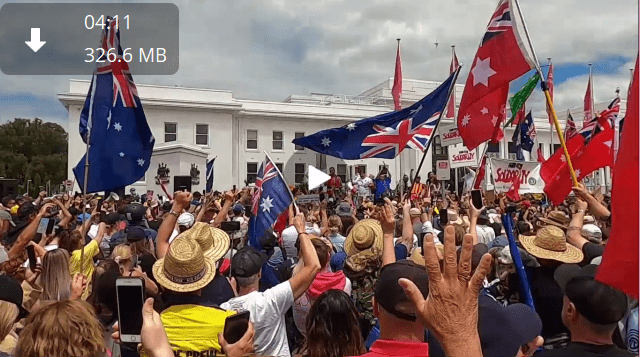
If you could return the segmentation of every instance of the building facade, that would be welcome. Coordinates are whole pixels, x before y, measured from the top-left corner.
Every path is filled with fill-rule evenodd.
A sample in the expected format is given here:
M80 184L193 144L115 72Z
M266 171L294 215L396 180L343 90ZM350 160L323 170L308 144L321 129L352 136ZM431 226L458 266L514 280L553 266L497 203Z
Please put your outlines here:
M336 127L393 110L391 91L393 79L391 78L358 95L338 95L328 94L292 95L280 102L236 99L230 91L198 88L146 85L137 85L149 125L156 140L159 155L155 154L147 176L133 185L140 192L150 188L159 191L155 179L159 165L167 165L171 176L184 176L192 174L195 165L199 174L197 189L202 189L205 178L204 155L209 160L216 157L214 190L227 190L234 185L241 187L255 180L258 169L266 151L277 165L290 185L304 183L309 164L324 171L333 166L344 181L351 179L357 167L375 176L384 164L388 166L394 185L405 174L414 176L422 154L408 148L394 160L372 159L347 161L319 154L291 143L294 138L311 134L321 130ZM85 146L78 132L80 114L90 85L89 81L71 80L68 92L58 94L58 98L69 111L69 138L68 177L73 180L72 168L78 163L85 151ZM439 82L403 79L403 107L409 106L425 96L438 86ZM546 118L535 118L538 140L547 158L559 144ZM435 137L420 174L423 179L434 170L435 161L447 157L447 148L441 146L439 137ZM504 142L486 149L490 156L505 158L515 157L515 149L509 144L513 131L507 127ZM194 153L195 163L178 163L165 158L170 151ZM456 84L456 97L458 104L464 87ZM582 118L581 109L571 111L574 118ZM596 103L597 111L603 110L608 103ZM566 114L560 114L562 129ZM443 119L443 123L453 123L453 119ZM169 181L168 187L171 191L174 187ZM455 180L452 175L452 186Z

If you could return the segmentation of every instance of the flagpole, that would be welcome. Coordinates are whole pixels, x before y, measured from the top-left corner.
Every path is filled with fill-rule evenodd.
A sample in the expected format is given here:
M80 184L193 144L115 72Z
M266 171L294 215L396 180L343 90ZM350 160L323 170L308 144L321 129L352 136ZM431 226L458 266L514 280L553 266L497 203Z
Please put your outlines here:
M401 151L398 155L397 159L399 160L399 164L398 166L399 170L399 174L397 180L403 175L403 166L402 153ZM397 53L399 53L400 49L400 43L401 39L399 38L397 38ZM400 104L400 108L402 107L402 103L400 99L399 104ZM395 78L395 69L394 72L394 83L396 79ZM400 183L400 181L397 182ZM396 65L397 67L397 62Z
M451 97L453 90L455 90L455 85L459 74L462 67L463 67L463 63L460 63L457 69L451 85L449 89L446 101L442 111L441 111L439 115L438 120L433 130L434 136L437 132L437 129L440 123L445 111L447 110L448 103ZM434 138L428 141L427 145L424 150L422 158L416 171L416 174L412 182L410 192L412 191L414 186L417 182L417 178L420 174L421 167L422 167L426 158L429 149Z
M91 84L92 90L89 110L87 124L86 150L85 159L84 175L83 186L83 211L82 216L83 218L81 224L84 225L86 220L87 192L89 169L89 160L90 142L92 127L93 105L94 98L96 89L96 83L94 83L95 77L95 71L92 76L92 80ZM84 260L85 246L84 241L81 248L80 261L80 273L84 273Z
M282 179L286 182L283 175L280 171L275 163L271 158L267 152L263 150L263 151L267 157L274 165L274 167ZM287 191L292 199L292 202L296 210L296 212L299 212L298 207L295 201L295 198L290 190L288 185L284 185L287 187Z
M554 106L549 93L548 82L543 80L541 82L541 88L544 92L547 104L551 112L554 123L554 125L568 165L574 187L578 187L578 182L571 160L571 158L562 135L560 126ZM518 0L513 0L516 5L520 19L521 19L526 38L532 53L536 70L542 79L544 77L533 47L530 37Z
M550 122L549 125L549 130L550 136L551 149L550 151L552 155L553 153L552 151L554 146L553 133L553 127ZM551 58L547 58L548 59L549 69L551 65ZM566 124L566 121L565 122Z

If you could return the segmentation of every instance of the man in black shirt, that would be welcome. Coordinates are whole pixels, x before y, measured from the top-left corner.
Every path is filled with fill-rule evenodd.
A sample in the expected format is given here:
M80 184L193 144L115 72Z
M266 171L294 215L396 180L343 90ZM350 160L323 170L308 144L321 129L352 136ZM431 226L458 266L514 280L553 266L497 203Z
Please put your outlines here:
M555 356L575 356L588 357L592 356L613 357L633 356L632 354L615 346L612 340L612 335L619 321L623 318L627 310L627 298L625 294L609 286L595 280L597 265L588 265L582 268L575 264L565 264L556 269L554 276L559 285L564 289L564 299L562 317L563 324L571 331L571 341L565 348L548 350L542 352L535 355L544 357Z

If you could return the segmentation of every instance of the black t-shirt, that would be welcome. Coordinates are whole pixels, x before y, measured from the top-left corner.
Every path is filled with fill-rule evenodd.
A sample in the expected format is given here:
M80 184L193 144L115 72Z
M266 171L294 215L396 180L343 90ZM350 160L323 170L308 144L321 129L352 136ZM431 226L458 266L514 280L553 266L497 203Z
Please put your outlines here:
M565 348L561 349L546 350L534 355L536 357L560 357L569 356L592 357L630 357L635 355L619 348L614 345L594 345L577 342L570 342Z
M535 308L540 317L543 326L542 337L546 339L562 333L567 333L569 332L562 322L561 317L563 302L563 298L564 294L561 287L556 282L553 275L555 271L556 267L540 267L531 270L531 290Z
M235 296L232 288L229 282L226 277L218 273L215 278L203 289L201 293L202 297L215 304L220 305L226 302Z
M605 247L601 245L589 242L588 242L583 245L582 249L584 256L584 257L583 261L581 265L585 265L590 264L591 261L595 258L603 255Z
M143 272L146 273L148 278L157 284L157 282L153 274L153 266L157 259L152 255L150 254L146 254L138 257L139 261L138 265L139 264Z

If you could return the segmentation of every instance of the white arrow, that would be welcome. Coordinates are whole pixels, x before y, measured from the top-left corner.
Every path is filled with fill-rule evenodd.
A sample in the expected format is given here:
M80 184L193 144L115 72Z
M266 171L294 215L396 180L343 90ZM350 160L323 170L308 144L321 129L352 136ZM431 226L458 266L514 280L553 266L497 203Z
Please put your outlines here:
M310 190L315 188L321 185L325 182L329 180L331 177L323 172L310 165L308 167L308 175L309 179L308 184L308 189Z
M31 40L29 41L25 41L26 44L35 52L36 52L47 42L43 41L40 41L40 28L31 28Z

